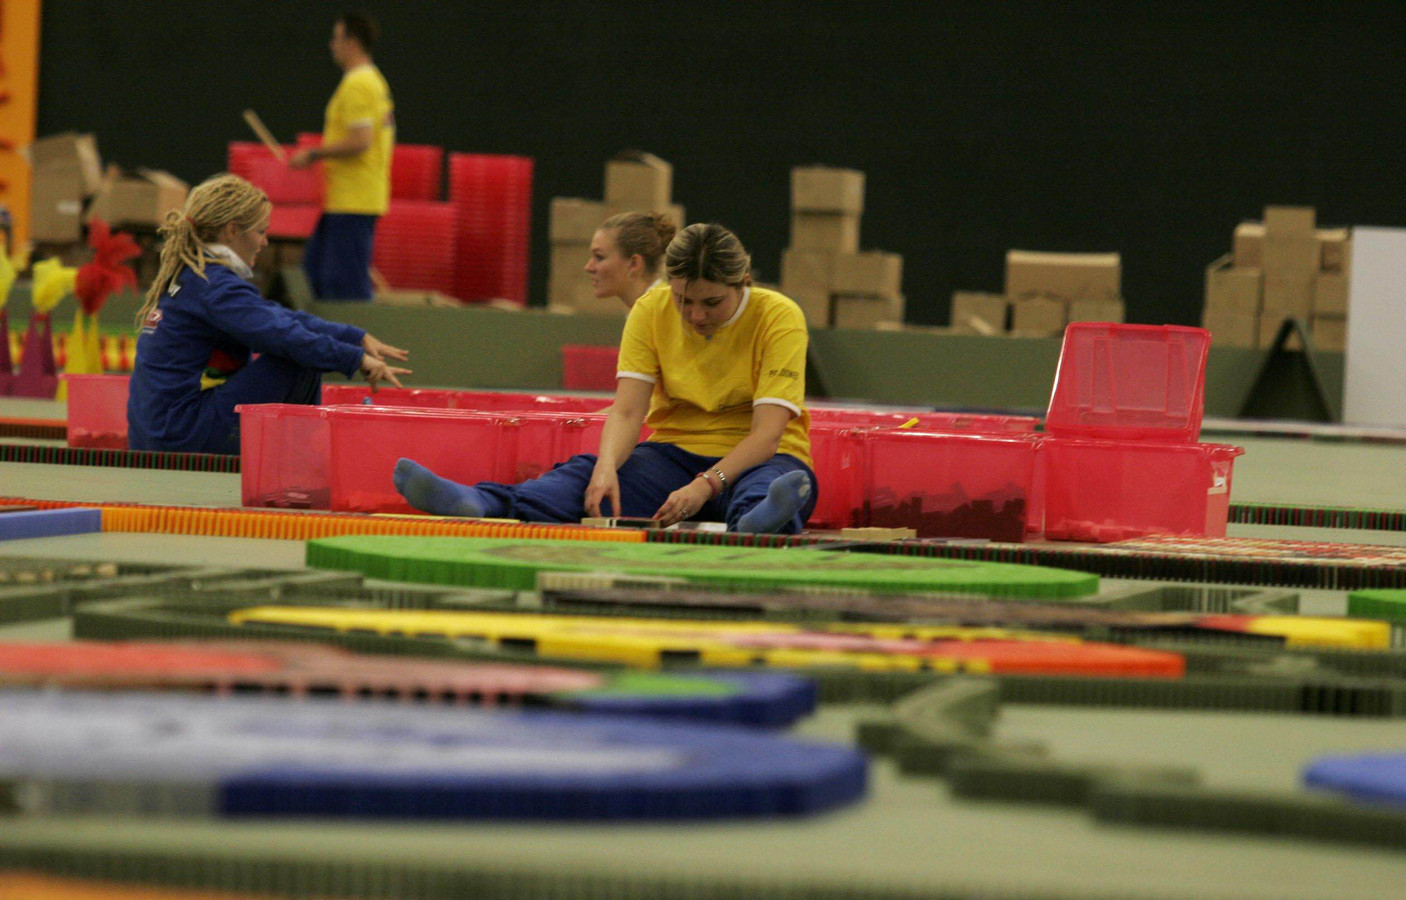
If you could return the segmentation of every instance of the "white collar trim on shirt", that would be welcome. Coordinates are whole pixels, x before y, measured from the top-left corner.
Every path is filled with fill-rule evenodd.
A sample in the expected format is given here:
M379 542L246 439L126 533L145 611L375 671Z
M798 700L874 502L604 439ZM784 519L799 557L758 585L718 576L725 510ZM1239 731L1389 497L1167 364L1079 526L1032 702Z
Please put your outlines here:
M718 328L727 328L740 317L746 308L750 297L750 285L743 289L742 297L737 309L731 317Z
M252 269L227 246L219 243L212 243L205 246L205 251L217 261L227 266L243 279L248 280L253 280L254 276Z

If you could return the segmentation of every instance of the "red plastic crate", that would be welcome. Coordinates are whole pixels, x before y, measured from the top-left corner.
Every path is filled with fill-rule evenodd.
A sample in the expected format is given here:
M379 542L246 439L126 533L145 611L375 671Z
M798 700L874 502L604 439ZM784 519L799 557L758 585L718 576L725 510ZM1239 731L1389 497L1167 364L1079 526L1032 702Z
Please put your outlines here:
M1204 403L1204 372L1211 334L1202 328L1101 323L1075 323L1067 326L1044 429L1051 434L1075 437L1195 441L1199 435Z
M856 461L858 454L858 444L853 435L855 428L849 425L815 421L813 418L809 434L813 469L817 479L818 491L815 506L807 523L810 528L836 529L853 526L854 514L860 503L854 495L859 488L856 483Z
M443 168L443 147L423 145L395 144L391 166L391 200L409 200L436 201L440 199Z
M965 537L1017 542L1025 538L1036 458L1037 435L986 435L893 430L853 430L858 449L851 501L853 526L906 527L915 529L919 537Z
M613 346L561 345L563 388L571 390L615 391L618 368L618 348Z
M126 449L128 445L127 403L129 391L129 375L65 374L60 376L68 383L67 416L67 443L68 447Z
M452 295L455 291L455 271L457 210L452 204L424 201L392 200L386 213L377 224L372 260L374 267L395 288L433 290Z
M881 411L847 407L809 406L812 424L819 423L855 427L878 427L897 428L913 422L910 428L923 431L955 431L988 434L1034 432L1040 421L1037 417L923 411Z
M399 406L486 411L530 411L576 413L600 412L613 401L609 398L512 392L398 388L380 388L373 394L364 384L323 385L322 400L324 405L358 404L384 406Z
M449 157L449 197L457 209L455 297L470 302L499 298L526 303L533 172L533 160L527 157L455 153Z
M1082 439L1050 435L1043 439L1040 452L1044 474L1044 534L1050 540L1109 542L1149 535L1225 536L1233 465L1243 448L1219 444Z
M320 164L315 164L304 169L294 169L269 154L264 156L250 156L244 164L247 170L246 179L263 190L273 204L321 204L323 192L323 183Z
M270 218L269 236L273 238L289 238L308 239L314 231L321 214L321 204L285 204L272 207Z
M325 408L293 404L237 405L241 426L241 462L242 502L244 506L328 509L331 504L330 466L331 432Z

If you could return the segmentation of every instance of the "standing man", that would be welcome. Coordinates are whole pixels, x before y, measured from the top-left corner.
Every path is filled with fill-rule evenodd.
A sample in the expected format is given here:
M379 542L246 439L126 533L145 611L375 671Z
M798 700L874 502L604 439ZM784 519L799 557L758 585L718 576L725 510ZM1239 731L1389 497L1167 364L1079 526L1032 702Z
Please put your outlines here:
M378 217L387 212L390 190L390 167L395 138L394 105L388 85L370 57L379 31L376 21L366 14L345 13L335 21L330 42L331 56L345 74L327 106L321 147L299 149L288 161L293 168L305 168L317 160L325 160L326 185L323 214L305 249L304 266L314 294L320 299L369 301L373 297L370 273L372 245Z

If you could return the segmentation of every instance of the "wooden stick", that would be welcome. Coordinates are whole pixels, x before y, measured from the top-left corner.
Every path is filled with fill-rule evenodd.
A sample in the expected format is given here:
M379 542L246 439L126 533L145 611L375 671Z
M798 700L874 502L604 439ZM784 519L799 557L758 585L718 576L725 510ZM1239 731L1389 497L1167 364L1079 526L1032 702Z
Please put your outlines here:
M283 148L276 140L253 109L246 109L243 113L244 120L279 162L286 164L287 158Z

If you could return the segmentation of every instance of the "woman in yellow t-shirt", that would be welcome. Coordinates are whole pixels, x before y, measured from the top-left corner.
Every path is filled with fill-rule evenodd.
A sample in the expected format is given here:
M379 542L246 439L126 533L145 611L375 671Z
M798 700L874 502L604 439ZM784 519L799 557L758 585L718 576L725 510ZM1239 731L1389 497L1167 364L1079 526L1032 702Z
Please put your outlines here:
M676 224L661 213L625 212L610 217L596 230L590 243L590 255L584 270L590 275L593 292L597 298L619 297L629 309L637 299L659 283L660 266L665 250L676 233Z
M667 526L689 519L725 522L729 530L762 533L798 533L814 506L817 485L812 470L804 395L807 334L803 313L789 297L751 285L750 258L735 235L717 224L696 224L683 229L669 242L664 261L666 282L644 293L633 305L622 336L615 398L604 427L598 455L580 454L537 479L513 486L487 482L468 487L441 478L409 459L399 460L393 478L398 489L414 507L435 514L480 517L513 517L531 521L574 522L587 515L650 517ZM636 444L643 423L654 429L649 440Z

